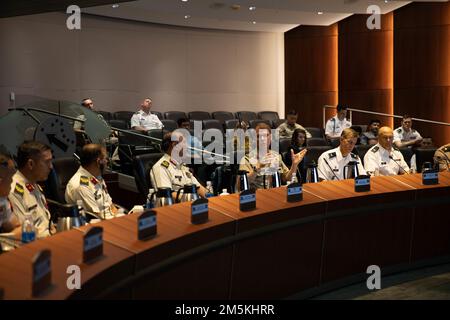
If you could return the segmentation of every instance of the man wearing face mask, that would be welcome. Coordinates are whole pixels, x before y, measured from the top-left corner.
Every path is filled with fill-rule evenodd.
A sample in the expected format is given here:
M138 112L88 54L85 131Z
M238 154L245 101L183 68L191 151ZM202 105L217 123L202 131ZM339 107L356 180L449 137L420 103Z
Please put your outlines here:
M78 200L83 201L83 208L89 212L91 212L103 219L110 219L118 215L118 209L113 203L112 199L109 194L105 183L102 176L108 161L106 148L98 144L88 144L84 146L80 155L80 166L78 170L68 183L66 187L65 198L67 203L76 205Z

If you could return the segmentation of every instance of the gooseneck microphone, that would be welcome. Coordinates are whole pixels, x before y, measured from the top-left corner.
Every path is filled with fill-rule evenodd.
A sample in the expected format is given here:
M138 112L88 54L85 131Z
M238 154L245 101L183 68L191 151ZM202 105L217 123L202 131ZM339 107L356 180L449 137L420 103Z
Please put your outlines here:
M339 180L340 180L337 175L336 175L326 159L325 160L325 156L323 159L333 174L336 179Z
M392 155L389 155L389 158L394 161L397 165L405 174L410 174L405 170L404 169L400 164L399 164L397 160L393 159Z

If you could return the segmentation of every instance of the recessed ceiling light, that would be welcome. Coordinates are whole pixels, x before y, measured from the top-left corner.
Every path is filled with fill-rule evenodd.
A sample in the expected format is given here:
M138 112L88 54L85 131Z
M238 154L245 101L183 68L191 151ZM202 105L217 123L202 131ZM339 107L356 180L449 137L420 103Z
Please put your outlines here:
M188 15L185 15L184 18L186 19L188 19L192 16Z
M252 21L252 24L256 24L256 21Z
M256 6L251 6L250 5L249 10L252 11L256 10Z
M318 15L322 15L323 13L324 12L321 11L317 12Z
M188 0L180 0L183 2L188 2Z
M388 3L390 1L388 0L384 0L385 3Z
M112 8L119 8L120 5L118 4L114 4L113 3Z

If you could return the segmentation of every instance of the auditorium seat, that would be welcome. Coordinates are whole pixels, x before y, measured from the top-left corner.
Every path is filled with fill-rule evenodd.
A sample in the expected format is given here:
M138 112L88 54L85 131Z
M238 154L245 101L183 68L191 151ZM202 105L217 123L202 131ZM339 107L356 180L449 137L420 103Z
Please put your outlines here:
M130 121L127 122L123 120L111 119L113 120L109 120L109 125L112 127L124 130L128 130L129 128Z
M135 112L131 111L118 111L114 113L114 119L118 120L122 120L125 121L129 123L131 122L131 119Z
M147 154L137 155L133 160L133 171L136 185L140 194L146 197L151 186L150 178L149 174L151 169L156 162L165 154L163 153L151 153ZM157 187L153 186L155 189Z
M107 111L95 111L102 116L104 120L108 122L113 119L113 114Z
M189 120L190 122L190 126L191 130L194 130L195 126L195 124L196 122L198 126L199 124L199 127L202 131L203 129L203 125L202 121L198 120L189 119L191 120Z
M279 120L272 121L272 127L275 129L279 127L280 125L286 121L286 119L277 119Z
M165 119L174 120L175 122L179 121L177 120L183 118L187 118L187 117L185 112L177 111L169 111L164 113L164 117Z
M203 120L203 127L206 131L206 129L210 129L214 128L223 131L223 127L220 121L215 119L206 119L208 120Z
M284 152L288 151L291 144L291 139L289 138L282 138L280 139L279 140L279 152L280 154Z
M311 138L307 139L307 146L328 146L328 140L323 138Z
M425 162L430 162L434 165L434 154L437 149L435 148L419 148L415 149L416 160L417 172L422 172L422 167Z
M157 115L158 119L161 120L163 119L163 114L161 112L157 111L151 111L151 114L153 114Z
M196 120L200 120L200 121L204 120L211 119L211 114L210 116L209 112L201 111L191 111L193 112L189 112L188 115L189 119Z
M257 118L257 116L255 112L244 111L240 111L235 113L236 118L240 120L241 121L245 121L249 123L251 119L252 120L256 120Z
M166 119L162 119L161 122L163 123L164 129L165 130L170 132L176 130L178 127L177 122L173 121L175 120Z
M232 119L228 120L225 120L225 129L235 129L237 125L239 122L239 120L237 119Z
M310 146L312 147L307 147L307 151L308 150L304 158L304 162L306 166L307 165L312 162L318 163L318 159L323 152L327 151L332 149L331 146Z
M257 115L258 119L266 120L270 121L271 124L275 121L279 120L279 116L277 112L271 111L263 111L258 113Z
M412 156L414 153L412 149L413 148L407 147L401 147L403 148L399 148L399 150L402 154L406 163L410 166L410 163Z
M50 172L49 176L45 182L45 196L49 199L62 203L66 203L65 198L65 189L67 184L72 177L76 172L80 166L79 161L72 157L67 158L58 158L53 160L53 168Z
M305 127L306 130L311 134L313 138L325 138L325 133L323 128L311 127Z
M217 111L212 113L212 118L217 120L224 124L226 120L230 120L235 119L234 115L230 112L221 111Z

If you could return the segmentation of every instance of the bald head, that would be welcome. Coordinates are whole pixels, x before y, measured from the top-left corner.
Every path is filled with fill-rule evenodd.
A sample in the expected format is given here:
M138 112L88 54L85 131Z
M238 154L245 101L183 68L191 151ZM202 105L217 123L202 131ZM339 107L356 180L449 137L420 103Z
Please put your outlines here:
M380 145L385 149L390 151L392 149L393 139L393 130L389 127L388 127L384 126L386 127L381 127L378 132L378 140Z

